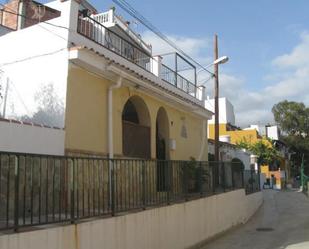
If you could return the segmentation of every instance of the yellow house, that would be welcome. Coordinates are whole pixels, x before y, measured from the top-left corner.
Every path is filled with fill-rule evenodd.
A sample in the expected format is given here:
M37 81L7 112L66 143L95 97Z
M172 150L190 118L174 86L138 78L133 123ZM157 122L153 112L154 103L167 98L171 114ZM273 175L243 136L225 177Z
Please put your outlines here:
M58 14L48 16L48 23L32 23L15 32L5 35L0 39L1 49L0 63L9 65L2 68L19 91L25 93L24 106L18 105L18 98L9 100L16 105L14 109L19 119L26 117L32 122L60 128L64 133L64 138L59 139L64 146L63 154L72 155L92 155L112 158L116 157L154 159L188 160L192 158L199 160L207 160L207 125L212 113L204 107L203 89L199 87L194 77L187 78L170 65L164 56L152 56L152 45L145 42L122 17L117 15L114 7L102 13L85 0L56 0L46 4L46 10ZM182 55L174 53L175 58L183 65L189 65L196 76L196 67ZM47 101L36 101L37 92L43 86L42 94L47 93ZM27 49L21 48L18 44L23 40L27 45ZM43 102L52 103L50 109L43 107ZM16 47L16 54L9 51L7 47ZM41 114L39 122L34 119ZM7 116L14 116L12 110ZM10 0L11 5L17 1ZM11 61L18 61L15 63L6 63Z
M151 46L147 44L137 35L115 14L113 8L105 13L98 14L89 8L82 11L93 12L92 18L82 16L80 10L83 6L79 5L75 2L71 7L72 13L76 15L76 33L70 37L74 44L69 51L69 64L67 80L67 89L65 127L66 132L65 139L66 154L97 155L111 157L123 157L153 159L188 160L192 158L199 160L207 160L207 121L213 114L205 108L201 96L201 90L196 85L165 65L160 56L152 57L151 52Z

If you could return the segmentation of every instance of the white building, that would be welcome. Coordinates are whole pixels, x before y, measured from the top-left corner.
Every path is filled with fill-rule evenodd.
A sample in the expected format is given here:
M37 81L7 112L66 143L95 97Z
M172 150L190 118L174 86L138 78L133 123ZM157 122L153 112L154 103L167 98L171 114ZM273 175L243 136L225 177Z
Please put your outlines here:
M280 136L280 130L278 126L276 125L250 125L250 127L248 128L244 128L244 130L253 129L257 130L260 135L263 136L264 136L272 140L279 140Z
M228 123L232 125L235 125L235 119L234 108L230 101L225 97L221 97L220 99L219 97L219 123L222 124L226 124ZM214 109L215 104L214 99L207 98L205 101L205 108L213 112L215 111ZM211 120L209 120L209 124L214 124L214 115L213 115Z

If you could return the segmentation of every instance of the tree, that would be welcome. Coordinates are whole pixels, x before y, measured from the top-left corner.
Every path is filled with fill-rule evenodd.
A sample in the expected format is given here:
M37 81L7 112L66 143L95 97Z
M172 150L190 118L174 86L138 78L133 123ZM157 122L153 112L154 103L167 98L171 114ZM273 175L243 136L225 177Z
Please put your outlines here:
M34 113L32 117L27 116L23 116L21 119L24 121L32 122L51 126L62 127L64 126L64 105L62 100L60 99L55 90L53 84L49 83L51 84L43 85L41 88L35 95L35 100L38 105L38 110Z
M267 165L271 166L272 165L277 161L278 157L278 153L276 149L272 145L271 141L267 140L263 139L265 140L260 140L255 143L252 144L246 141L247 140L242 140L236 144L238 147L246 149L250 151L258 157L258 164L261 165Z
M303 103L291 102L286 100L274 105L272 109L273 114L276 122L278 124L282 131L289 135L297 136L305 138L308 137L309 131L309 109Z
M291 101L285 100L274 105L272 109L273 114L275 120L277 124L283 132L282 139L290 148L294 153L292 159L295 164L299 169L299 167L303 153L309 163L309 108L302 103ZM307 167L306 173L308 173L309 167Z

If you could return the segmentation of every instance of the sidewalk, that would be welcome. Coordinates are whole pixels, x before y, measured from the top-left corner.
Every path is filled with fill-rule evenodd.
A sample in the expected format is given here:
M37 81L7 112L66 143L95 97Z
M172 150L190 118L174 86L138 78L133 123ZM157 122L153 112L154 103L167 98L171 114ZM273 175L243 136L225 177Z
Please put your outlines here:
M296 191L284 191L264 190L264 204L251 220L246 224L205 245L202 249L309 249L309 199L303 194Z

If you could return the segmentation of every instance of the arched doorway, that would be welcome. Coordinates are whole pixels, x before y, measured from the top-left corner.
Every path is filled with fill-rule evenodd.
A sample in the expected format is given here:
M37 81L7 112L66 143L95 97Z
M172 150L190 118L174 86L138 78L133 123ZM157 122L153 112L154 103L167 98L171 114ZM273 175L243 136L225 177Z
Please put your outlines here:
M132 96L126 103L123 109L122 116L122 128L123 148L123 152L124 156L130 157L141 158L149 159L151 157L150 146L150 116L147 107L145 103L141 98L137 96Z
M166 160L170 159L168 146L169 138L169 123L166 111L163 107L160 107L157 113L156 124L156 158L160 160Z
M168 187L168 165L166 161L170 159L169 150L169 123L166 111L162 106L158 111L156 121L156 158L158 159L157 164L157 190L160 191L166 191Z

